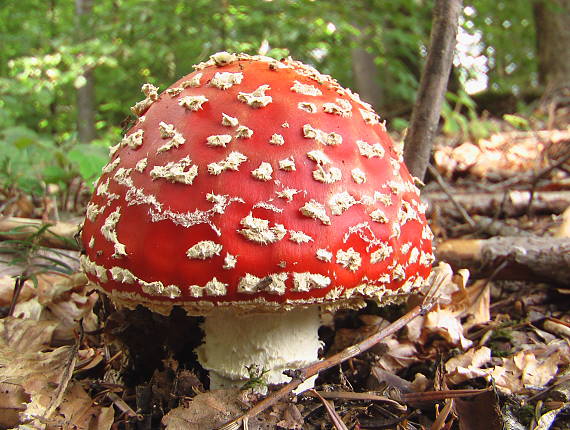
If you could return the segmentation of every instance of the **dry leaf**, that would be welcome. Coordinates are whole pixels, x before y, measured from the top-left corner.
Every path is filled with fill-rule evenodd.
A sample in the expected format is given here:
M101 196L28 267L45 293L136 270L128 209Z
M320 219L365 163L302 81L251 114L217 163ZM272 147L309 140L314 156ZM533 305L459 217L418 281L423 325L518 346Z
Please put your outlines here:
M24 404L30 400L21 386L10 383L0 383L0 428L10 428L18 425L19 419L19 413L26 409Z
M483 324L491 320L491 312L490 308L491 300L491 284L486 280L480 280L475 282L467 289L469 301L464 310L464 316L468 316L466 320L463 324L464 331L467 332L472 327L479 324Z
M436 168L448 178L458 171L466 171L478 177L485 177L491 174L498 174L505 176L516 173L545 167L548 162L548 157L543 156L546 147L570 139L570 131L560 130L544 130L528 132L509 132L497 133L486 139L481 139L476 143L466 142L454 148L442 146L435 149L434 158Z
M83 274L77 274L70 276L60 274L49 273L38 276L38 285L35 297L23 302L18 303L15 309L14 315L24 318L39 321L44 320L57 322L52 342L56 344L72 343L76 332L78 321L83 318L83 326L86 331L92 331L98 328L97 318L93 312L93 307L98 298L97 294L87 294L91 291L87 287L87 280Z
M385 352L374 362L375 366L387 371L394 373L418 361L419 361L417 350L413 343L402 339L397 339L393 336L378 344L384 346Z
M51 418L50 426L57 428L71 428L79 430L107 430L111 428L114 420L114 411L112 407L108 407L104 408L96 406L91 398L79 383L73 382L69 387L61 404L56 413Z
M501 415L500 406L496 394L492 391L488 391L472 398L463 399L459 398L455 399L455 412L459 421L459 428L462 430L501 430L503 426Z
M424 328L427 332L439 334L451 344L460 346L464 349L468 349L472 345L472 341L468 340L464 335L464 330L457 313L448 309L437 308L426 315L425 320Z
M209 392L196 395L189 404L173 409L163 417L162 424L166 426L166 430L208 430L220 427L238 416L244 412L243 405L238 401L239 392L238 388L233 390L216 390Z
M491 352L490 348L483 346L478 348L472 348L465 353L454 357L448 360L445 364L445 368L447 373L446 380L449 385L456 385L471 379L487 376L488 371L481 368L491 361Z
M555 237L565 238L569 238L570 236L570 206L560 215L561 221L561 223L556 230L553 235Z
M570 347L568 342L560 341L554 341L545 346L535 345L533 350L526 350L520 351L513 356L502 359L502 365L493 367L489 373L498 388L507 393L517 393L522 391L527 387L544 387L557 374L559 366L567 365L570 360Z
M567 407L563 406L562 407L551 410L542 415L539 419L537 425L532 430L549 430L560 412L561 412Z
M69 364L73 348L66 346L51 350L48 347L57 325L56 321L37 321L8 317L0 320L0 381L18 388L22 391L15 389L10 397L12 403L20 401L20 422L25 423L25 428L42 429L49 427L53 420L63 420L69 428L88 429L92 420L97 420L102 408L93 406L93 402L85 392L80 396L82 388L72 383L70 392L64 392L65 387L62 382L67 383L63 378ZM58 415L50 416L49 412L54 406L54 401L58 400L61 395L61 407L58 411ZM65 413L66 405L73 406L72 410L82 410L85 414ZM106 429L105 424L109 419L100 421L101 429ZM74 422L76 418L82 420Z

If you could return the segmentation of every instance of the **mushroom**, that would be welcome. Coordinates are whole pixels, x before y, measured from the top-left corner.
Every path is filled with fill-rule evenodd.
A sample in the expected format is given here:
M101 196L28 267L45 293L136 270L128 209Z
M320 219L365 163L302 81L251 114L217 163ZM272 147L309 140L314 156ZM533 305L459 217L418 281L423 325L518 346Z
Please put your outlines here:
M116 305L131 308L141 305L167 316L176 305L191 315L204 315L204 341L197 351L201 365L210 371L211 388L240 385L250 377L251 366L266 372L267 383L287 382L283 371L318 361L320 310L362 306L368 298L384 303L403 297L422 286L433 264L432 239L418 189L403 163L402 153L391 141L383 123L369 105L331 78L298 61L222 52L214 55L162 93L149 83L142 87L146 97L133 108L139 120L113 148L88 207L81 237L86 251L80 260L87 275Z

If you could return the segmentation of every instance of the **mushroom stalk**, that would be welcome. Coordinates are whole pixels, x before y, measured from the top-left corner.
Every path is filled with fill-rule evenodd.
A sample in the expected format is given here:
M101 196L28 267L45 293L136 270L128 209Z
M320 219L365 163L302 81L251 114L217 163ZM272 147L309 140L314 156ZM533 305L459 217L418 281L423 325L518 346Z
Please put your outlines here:
M210 372L210 388L215 389L242 386L255 375L255 370L264 371L263 380L269 384L275 384L289 382L291 378L283 374L284 370L304 367L318 360L318 351L322 345L318 338L318 329L320 325L320 315L318 306L273 314L235 315L234 310L220 310L206 317L203 326L205 334L204 342L197 350L198 358L202 366ZM314 386L314 378L307 381L299 391L303 391Z

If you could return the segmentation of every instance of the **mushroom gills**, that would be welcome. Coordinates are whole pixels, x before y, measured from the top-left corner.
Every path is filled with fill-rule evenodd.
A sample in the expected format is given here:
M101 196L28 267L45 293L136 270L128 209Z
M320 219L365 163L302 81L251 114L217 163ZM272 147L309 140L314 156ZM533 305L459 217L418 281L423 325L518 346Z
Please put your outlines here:
M320 313L318 305L307 308L295 309L286 312L257 314L236 315L230 310L218 310L207 316L202 327L204 331L204 343L196 349L200 364L210 372L210 389L219 389L244 386L252 377L250 369L258 369L264 372L262 380L268 384L276 384L289 382L291 378L283 374L284 370L301 368L318 361L318 352L322 345L318 338L318 329L320 325ZM314 378L309 378L296 391L301 392L314 386Z

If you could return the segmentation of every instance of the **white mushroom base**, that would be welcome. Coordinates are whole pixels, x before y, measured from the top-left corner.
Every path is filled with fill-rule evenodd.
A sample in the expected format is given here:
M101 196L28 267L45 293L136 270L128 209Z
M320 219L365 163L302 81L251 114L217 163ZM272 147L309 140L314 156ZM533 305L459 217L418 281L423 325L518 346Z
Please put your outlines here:
M200 364L210 372L210 389L217 389L243 386L252 376L248 368L255 368L268 371L264 375L264 381L270 384L275 384L289 382L291 378L282 374L284 370L301 368L318 361L318 351L322 345L318 338L318 329L320 325L320 314L318 305L309 308L293 310L288 312L268 314L236 315L229 310L219 310L207 316L203 325L205 335L203 344L196 350ZM313 387L315 378L310 378L295 391L300 392Z

